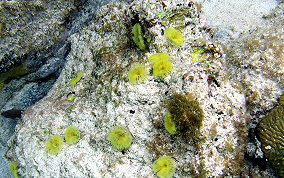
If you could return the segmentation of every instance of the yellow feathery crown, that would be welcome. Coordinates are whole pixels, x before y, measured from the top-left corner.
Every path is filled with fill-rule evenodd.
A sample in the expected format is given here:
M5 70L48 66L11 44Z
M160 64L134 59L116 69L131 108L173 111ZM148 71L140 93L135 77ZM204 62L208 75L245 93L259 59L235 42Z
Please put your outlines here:
M46 150L49 154L54 155L58 154L61 150L63 146L63 138L59 135L54 135L50 137L47 141L45 145L46 149Z
M156 53L152 55L148 58L149 63L152 65L153 65L157 62L164 59L169 60L172 58L167 54L165 53Z
M157 77L161 77L163 78L167 77L172 70L173 68L172 62L170 60L166 59L162 59L162 60L155 62L155 64L153 66L153 75Z
M122 126L116 126L112 128L111 129L109 133L107 138L116 149L120 150L124 150L130 147L132 143L133 138L131 134L126 127Z
M184 41L184 38L181 32L173 28L167 28L164 33L165 38L173 45L177 47L183 46L182 45Z
M65 139L68 144L73 144L77 143L80 139L80 132L78 128L74 126L70 126L66 128L65 135L64 134Z
M152 166L153 170L159 178L172 178L173 175L175 171L176 167L175 160L168 156L163 156L154 161L154 162Z
M132 66L128 73L128 78L130 83L133 84L138 84L144 82L146 79L147 81L148 73L148 72L145 66L141 64L137 64L133 66Z

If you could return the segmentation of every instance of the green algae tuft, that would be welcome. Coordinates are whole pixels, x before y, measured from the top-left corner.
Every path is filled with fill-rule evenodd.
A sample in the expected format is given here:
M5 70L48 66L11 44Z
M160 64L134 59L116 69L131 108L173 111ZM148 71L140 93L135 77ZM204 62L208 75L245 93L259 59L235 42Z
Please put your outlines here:
M186 140L191 139L194 141L197 141L200 135L200 134L199 130L202 124L202 122L204 118L204 113L201 107L200 108L200 103L190 94L189 93L185 95L178 93L173 93L172 98L166 101L166 104L168 111L171 115L172 121L176 124L177 130Z

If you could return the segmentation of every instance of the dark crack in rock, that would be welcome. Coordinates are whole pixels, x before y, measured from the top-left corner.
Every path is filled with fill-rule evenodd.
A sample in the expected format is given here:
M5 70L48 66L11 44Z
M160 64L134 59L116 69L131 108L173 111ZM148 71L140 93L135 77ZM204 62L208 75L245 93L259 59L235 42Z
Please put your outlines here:
M70 44L66 43L60 48L56 48L57 52L56 54L53 53L49 53L34 59L35 56L31 56L23 65L24 65L29 69L30 73L18 79L11 80L4 85L2 90L0 90L0 98L3 102L0 103L0 112L2 116L10 118L21 118L21 112L25 110L28 107L34 104L39 100L45 96L53 84L60 74L63 67L65 63L65 57L69 54L70 48Z

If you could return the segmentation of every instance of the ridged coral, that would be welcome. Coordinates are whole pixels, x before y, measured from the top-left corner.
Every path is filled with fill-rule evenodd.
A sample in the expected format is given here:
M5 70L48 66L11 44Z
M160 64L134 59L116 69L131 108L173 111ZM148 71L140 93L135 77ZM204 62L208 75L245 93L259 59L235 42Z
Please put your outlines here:
M284 177L284 144L284 106L282 102L282 105L280 105L276 107L262 119L257 128L258 136L262 144L262 150L264 151L265 155L272 164L275 169L277 173L280 177Z

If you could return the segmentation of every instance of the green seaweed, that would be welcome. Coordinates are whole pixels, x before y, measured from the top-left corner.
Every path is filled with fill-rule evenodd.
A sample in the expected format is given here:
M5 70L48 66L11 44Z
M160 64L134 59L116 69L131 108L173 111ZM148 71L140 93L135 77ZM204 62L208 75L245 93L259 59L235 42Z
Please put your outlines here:
M178 93L174 93L171 99L170 99L166 101L167 108L169 112L172 116L172 119L177 126L177 132L178 132L186 139L192 139L195 143L199 138L200 134L199 130L202 124L202 122L204 118L204 114L202 109L200 106L199 102L190 94L183 95Z
M11 80L16 78L20 78L18 77L28 74L29 70L25 66L21 64L21 65L15 67L11 69L7 72L0 74L0 89L2 89L6 83L7 83Z
M192 61L199 62L201 62L205 60L207 56L207 50L204 48L195 48L197 49L193 49L195 50L191 53Z
M83 76L83 72L78 72L75 78L71 79L70 83L68 84L72 87L73 87L80 81Z
M135 44L142 50L143 50L147 47L146 46L144 42L144 35L143 35L141 27L139 23L136 23L133 27L132 32L133 36L132 38Z
M167 113L166 114L164 118L164 126L167 131L171 134L175 134L176 132L176 126L172 119L172 117L170 113L169 112Z
M18 171L19 167L17 162L14 161L10 163L9 166L10 171L12 174L14 178L19 178Z

